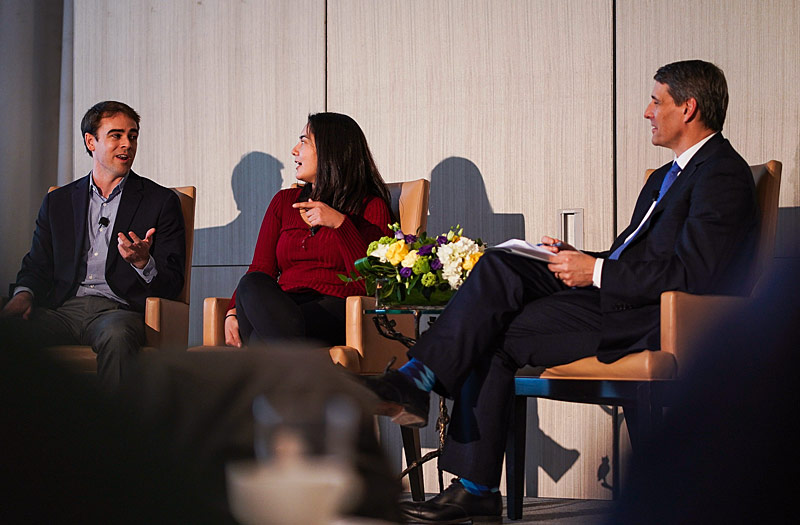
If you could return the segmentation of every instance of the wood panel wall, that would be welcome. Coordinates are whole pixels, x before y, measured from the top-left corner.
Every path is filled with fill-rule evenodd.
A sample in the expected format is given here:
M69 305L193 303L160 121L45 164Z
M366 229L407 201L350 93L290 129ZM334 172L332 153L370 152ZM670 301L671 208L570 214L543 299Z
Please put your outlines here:
M728 112L723 133L750 164L760 164L772 159L780 160L783 164L780 202L781 210L777 257L800 256L800 220L796 212L800 203L800 108L796 102L800 97L800 30L800 3L796 0L731 0L723 2L712 0L677 0L669 3L637 0L616 0L617 41L616 60L618 142L617 161L619 171L618 192L618 220L621 228L628 224L645 167L657 167L672 159L670 151L652 146L647 139L650 135L649 126L643 115L653 83L652 76L661 65L678 60L699 58L716 63L725 72L730 96Z
M437 233L459 222L467 234L496 244L510 237L538 238L545 233L558 231L558 209L580 207L594 219L587 224L586 239L592 245L610 236L612 138L611 134L612 90L611 10L608 1L538 1L531 2L482 0L406 1L335 0L329 2L328 35L328 108L352 114L363 125L387 180L399 180L422 177L432 179L429 230Z
M775 158L785 162L781 200L785 239L798 238L800 136L797 100L800 96L798 1L679 0L669 3L633 0L346 0L155 1L75 0L74 82L76 123L91 104L110 97L128 102L142 114L142 132L135 170L165 185L198 186L191 343L199 343L202 297L229 294L250 260L262 213L273 193L293 181L291 150L307 113L327 109L351 114L362 126L387 182L428 177L432 182L430 232L437 232L460 222L467 234L495 243L511 236L536 240L540 235L558 231L558 209L584 209L586 248L603 249L627 222L645 169L668 161L670 154L649 144L649 129L643 117L656 67L674 60L699 57L718 62L728 75L731 103L725 132L743 155L753 163ZM611 418L603 408L531 401L529 495L607 499L611 492L597 480L597 469L610 454ZM77 132L75 138L75 178L84 175L90 167ZM399 438L387 430L387 447L399 466Z
M422 177L431 179L429 231L439 233L458 223L465 227L465 234L496 243L513 236L536 240L543 234L558 234L558 209L582 208L586 217L584 245L600 248L612 235L612 116L613 86L611 5L605 1L540 1L528 2L485 0L407 1L334 0L328 3L328 109L352 114L363 126L388 181ZM578 425L611 429L597 421L609 418L600 408L540 402L531 427L532 439L548 445L546 458L535 455L536 443L531 444L533 464L529 471L529 492L604 498L605 490L595 483L583 484L587 471L594 476L608 448L608 435L599 443L574 430ZM423 445L434 448L438 440L431 430L423 435ZM433 466L426 471L426 486L437 486ZM568 465L563 469L537 466Z

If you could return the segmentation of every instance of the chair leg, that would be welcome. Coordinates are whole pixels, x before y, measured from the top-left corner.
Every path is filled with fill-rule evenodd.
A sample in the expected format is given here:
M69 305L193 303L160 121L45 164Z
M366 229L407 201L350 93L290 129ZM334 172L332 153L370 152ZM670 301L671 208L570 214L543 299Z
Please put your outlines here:
M612 408L612 423L613 427L612 434L612 498L615 502L619 499L620 491L620 433L620 427L619 406L615 405Z
M654 427L652 392L650 381L640 384L637 390L637 408L638 420L637 425L640 438L640 442L645 442L651 438Z
M660 408L656 409L653 405L652 392L650 382L644 382L639 384L636 390L636 399L629 403L623 404L623 409L628 427L632 447L634 454L638 453L647 439L651 436L654 429L654 424L660 420Z
M419 429L410 427L401 426L401 435L406 458L406 464L410 465L421 458L421 447ZM422 466L413 469L408 472L410 489L413 501L424 501L425 497L423 475Z
M513 406L506 447L507 514L509 519L517 520L522 518L523 499L524 495L526 429L527 409L527 396L514 396Z

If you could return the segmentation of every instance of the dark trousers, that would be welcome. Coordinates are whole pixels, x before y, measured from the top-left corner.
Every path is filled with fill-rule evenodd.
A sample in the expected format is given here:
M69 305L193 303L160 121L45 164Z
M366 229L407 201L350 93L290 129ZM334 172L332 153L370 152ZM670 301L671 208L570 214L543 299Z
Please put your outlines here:
M439 464L442 469L481 484L496 487L499 483L514 387L514 374L522 366L555 366L595 354L600 340L601 320L599 291L595 288L570 289L556 279L544 263L503 252L489 251L480 260L442 314L409 352L409 356L420 360L435 373L437 380L436 391L454 399L451 423Z
M34 308L29 320L18 318L3 319L0 332L18 345L42 348L60 345L89 345L97 355L97 368L98 380L103 387L113 390L118 387L126 371L130 372L145 340L144 319L141 313L129 310L119 303L107 298L94 296L72 297L56 309Z
M284 292L275 279L265 273L251 272L242 277L236 290L236 308L239 325L240 335L244 343L260 341L265 342L280 340L312 339L330 346L345 344L345 298L325 295L315 291L295 292Z

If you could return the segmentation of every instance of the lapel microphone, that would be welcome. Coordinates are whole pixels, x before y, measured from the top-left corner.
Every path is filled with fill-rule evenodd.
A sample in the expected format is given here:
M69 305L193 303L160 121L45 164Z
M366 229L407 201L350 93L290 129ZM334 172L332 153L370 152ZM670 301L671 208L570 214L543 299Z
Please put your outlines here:
M99 224L102 226L107 227L110 223L109 218L105 217L101 217L99 220Z
M660 194L659 190L654 190L652 194L652 199L654 202L658 201L659 195Z

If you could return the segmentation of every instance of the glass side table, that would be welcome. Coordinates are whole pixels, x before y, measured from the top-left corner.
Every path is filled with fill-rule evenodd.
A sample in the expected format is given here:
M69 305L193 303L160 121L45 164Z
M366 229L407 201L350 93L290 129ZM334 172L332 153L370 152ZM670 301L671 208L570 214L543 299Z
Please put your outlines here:
M420 335L420 327L422 316L427 315L437 316L444 310L445 306L432 306L398 305L390 306L386 305L363 310L365 314L373 315L373 321L379 334L388 339L398 341L408 348L413 347ZM438 448L428 453L411 463L401 472L400 477L410 474L412 470L420 468L425 463L439 456L444 445L446 427L449 422L449 417L444 396L439 397L439 414L436 424L438 435ZM414 334L413 338L395 330L396 322L388 318L388 315L414 315ZM437 463L438 479L440 492L443 492L443 473ZM429 324L435 322L435 317L428 320ZM422 471L417 471L420 480ZM420 445L417 438L416 446ZM404 431L404 442L406 437ZM401 431L405 430L402 426Z

